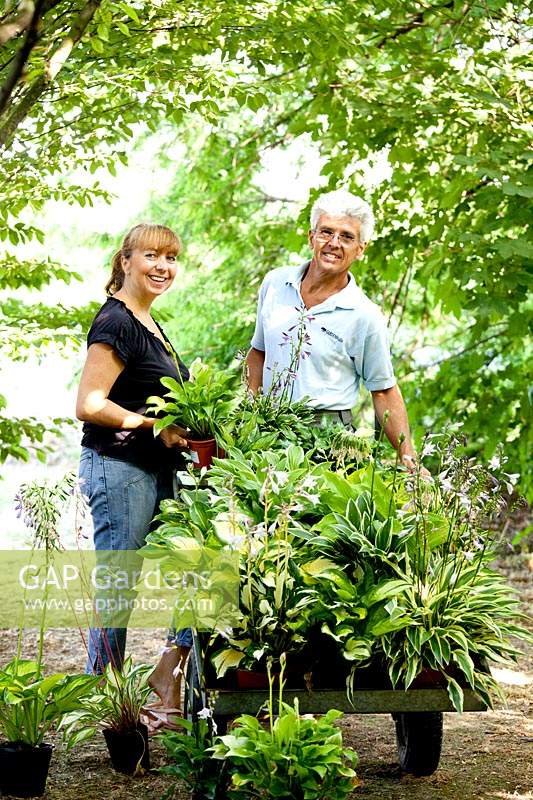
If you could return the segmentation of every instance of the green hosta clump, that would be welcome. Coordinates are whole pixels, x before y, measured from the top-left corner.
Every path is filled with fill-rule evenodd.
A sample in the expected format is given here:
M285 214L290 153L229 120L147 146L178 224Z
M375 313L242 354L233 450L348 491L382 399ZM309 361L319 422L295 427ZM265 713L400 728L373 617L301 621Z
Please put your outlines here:
M190 366L190 381L184 381L166 377L161 379L162 385L168 389L163 398L155 396L149 397L147 401L148 407L147 413L156 414L158 418L154 426L154 436L165 428L175 424L188 429L191 438L204 439L217 436L239 403L239 398L235 386L236 382L234 374L228 370L219 371L197 359Z
M224 433L222 441L225 449L235 448L244 453L285 447L290 444L299 444L310 450L313 443L312 433L314 420L314 411L304 401L290 402L269 394L260 394L252 395L246 392L235 412L233 420Z
M358 783L354 767L357 762L356 753L342 746L342 733L334 723L343 716L341 711L331 710L321 718L299 714L298 701L294 701L294 708L285 703L281 704L278 715L269 730L265 730L255 716L243 715L237 719L230 735L222 736L213 749L215 758L231 759L235 770L232 775L233 790L229 790L228 797L245 798L253 797L268 798L293 798L297 800L338 800L349 797Z
M300 567L301 559L297 544L289 532L290 517L282 516L260 537L249 539L241 554L240 602L238 619L232 628L224 632L224 647L212 656L212 661L220 677L230 668L238 666L252 668L269 655L278 660L283 652L298 653L305 647L310 627L309 612L314 600L305 590L304 577Z
M250 453L247 457L236 451L230 451L231 458L217 461L210 474L210 483L226 505L226 511L218 514L211 522L222 544L235 548L240 553L240 607L238 624L224 632L224 646L212 658L220 676L230 667L252 667L269 655L278 659L283 652L297 653L305 646L309 631L309 612L313 599L306 594L305 577L301 570L301 563L309 558L305 553L305 518L320 519L318 487L328 466L313 464L301 448L292 444L285 452Z
M343 715L338 710L330 710L325 716L300 715L297 698L292 706L282 701L282 675L277 706L275 710L272 695L272 679L270 675L270 699L268 709L268 727L264 727L254 716L243 715L238 718L230 734L219 738L212 749L214 758L229 762L232 773L232 785L227 796L238 798L281 798L297 800L341 800L348 797L359 783L354 768L357 763L357 755L353 750L343 747L342 734L336 723Z
M222 544L218 537L213 523L218 516L227 512L227 504L211 490L197 486L193 489L182 489L176 499L163 500L160 507L160 513L154 518L160 525L146 537L146 543L163 548L173 548L176 541L182 537L194 538L201 545L216 548Z
M326 618L321 629L337 641L347 659L355 662L350 679L353 690L357 667L367 663L371 657L384 657L393 686L408 688L425 667L439 671L447 683L450 698L456 710L462 710L464 684L475 690L489 705L499 687L486 671L485 659L505 662L516 659L517 651L510 643L512 636L527 637L527 633L516 624L520 617L516 599L501 577L490 568L492 541L487 526L488 516L502 508L502 487L507 489L511 478L504 473L502 481L464 455L457 439L447 437L441 440L426 441L423 451L436 457L438 476L431 484L416 475L389 481L372 466L348 475L327 475L321 493L321 505L328 503L333 510L313 527L308 545L319 556L303 567L316 600L316 614Z
M141 710L152 691L147 681L153 669L153 665L134 664L131 657L127 657L120 669L110 663L106 666L103 676L95 676L99 684L90 696L81 700L77 708L63 718L61 727L68 741L74 743L90 738L96 734L98 727L111 728L119 732L125 732L136 729L140 719Z
M246 455L237 450L231 450L227 459L215 460L215 465L209 473L209 483L219 496L233 499L241 511L257 523L269 524L275 521L279 514L286 514L288 510L295 516L312 513L319 519L320 514L317 509L319 501L318 487L327 469L326 464L315 464L301 446L290 445L282 450L271 450L259 453L251 452Z
M477 692L488 705L492 706L492 695L501 695L498 684L482 666L489 660L505 664L515 660L520 653L511 643L511 637L527 637L527 632L515 623L520 617L517 599L502 577L488 567L480 556L468 561L464 553L459 556L431 553L424 576L413 581L407 573L403 574L404 584L384 608L404 622L400 630L386 632L380 639L379 645L386 657L392 684L408 688L424 666L439 671L446 679L449 696L456 710L463 710L463 689L457 679L457 673L461 674L469 686Z
M166 732L159 737L167 752L169 763L158 769L173 780L183 782L195 797L203 797L210 800L227 800L226 786L228 765L214 759L210 748L215 738L215 725L211 718L213 713L209 707L200 711L195 721L178 719L177 723L183 728L183 732L178 731Z
M43 743L47 735L61 724L65 717L77 708L88 697L98 680L98 676L55 674L44 677L40 663L34 661L15 658L0 669L0 732L11 742L19 742L35 747ZM67 738L67 743L74 744L76 740Z

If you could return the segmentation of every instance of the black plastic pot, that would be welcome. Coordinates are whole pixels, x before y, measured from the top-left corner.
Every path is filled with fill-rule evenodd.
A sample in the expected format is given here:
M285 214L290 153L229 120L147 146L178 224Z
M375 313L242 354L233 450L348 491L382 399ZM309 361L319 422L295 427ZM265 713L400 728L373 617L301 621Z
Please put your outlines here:
M136 728L125 731L118 731L109 727L103 731L113 768L119 772L132 775L136 772L139 765L146 770L150 769L148 733L146 725L139 723Z
M25 798L43 796L45 789L53 747L49 744L43 744L33 747L20 742L7 742L0 745L0 795L8 795Z

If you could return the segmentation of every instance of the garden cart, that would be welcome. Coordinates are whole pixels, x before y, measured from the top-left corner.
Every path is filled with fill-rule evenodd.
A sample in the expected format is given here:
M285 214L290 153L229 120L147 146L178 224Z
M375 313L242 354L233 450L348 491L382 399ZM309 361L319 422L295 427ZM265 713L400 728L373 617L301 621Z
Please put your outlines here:
M312 689L284 689L283 700L290 704L298 697L300 713L325 714L331 707L348 714L391 714L395 722L398 755L400 766L405 772L420 776L430 775L437 769L440 759L443 730L443 712L455 711L444 686L402 689L384 688L383 674L378 670L373 681L371 667L365 677L365 685L354 689L350 701L343 687ZM188 663L184 707L185 716L194 721L198 712L209 705L212 710L218 733L223 736L231 719L243 713L256 715L268 700L268 688L254 689L224 688L224 682L217 681L213 668L203 660L201 647L202 637L195 635ZM464 711L484 711L488 707L470 688L464 687Z

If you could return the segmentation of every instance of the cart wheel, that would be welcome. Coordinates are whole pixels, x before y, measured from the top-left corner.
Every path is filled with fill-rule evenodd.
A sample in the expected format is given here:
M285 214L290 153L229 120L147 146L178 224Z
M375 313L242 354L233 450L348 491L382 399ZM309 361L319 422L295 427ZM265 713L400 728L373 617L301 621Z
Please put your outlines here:
M419 776L427 776L433 774L438 766L441 752L443 729L443 712L408 712L394 714L399 761L402 769L406 772Z
M193 648L187 662L185 678L184 703L183 713L185 719L195 722L199 711L203 708L200 685L200 680L197 663Z

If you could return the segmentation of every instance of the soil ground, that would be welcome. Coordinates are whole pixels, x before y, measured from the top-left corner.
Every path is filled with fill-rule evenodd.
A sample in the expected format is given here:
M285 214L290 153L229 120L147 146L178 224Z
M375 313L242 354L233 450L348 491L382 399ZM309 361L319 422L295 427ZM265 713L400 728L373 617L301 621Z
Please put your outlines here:
M394 724L389 715L347 716L342 723L345 743L355 749L359 756L358 774L363 784L353 793L354 800L501 800L533 800L533 725L531 719L533 676L533 656L524 651L517 666L510 671L496 672L507 695L507 707L499 704L495 710L481 713L445 714L443 751L439 769L431 777L417 778L403 774L397 764ZM67 755L58 744L54 754L47 786L46 800L127 800L159 800L169 787L168 779L156 771L134 778L123 776L111 770L103 737L79 745ZM82 671L85 653L76 631L51 630L46 633L45 660L47 671ZM508 559L501 567L520 593L526 613L530 613L533 596L533 564L522 556ZM129 633L128 646L137 661L155 662L165 633L163 629L159 631L133 631ZM0 633L0 665L10 659L16 650L17 630L5 630ZM32 658L36 651L36 634L32 631L25 634L23 656ZM165 754L160 744L154 742L151 747L152 767L157 768L165 763ZM182 784L175 787L174 800L186 800L189 796Z

